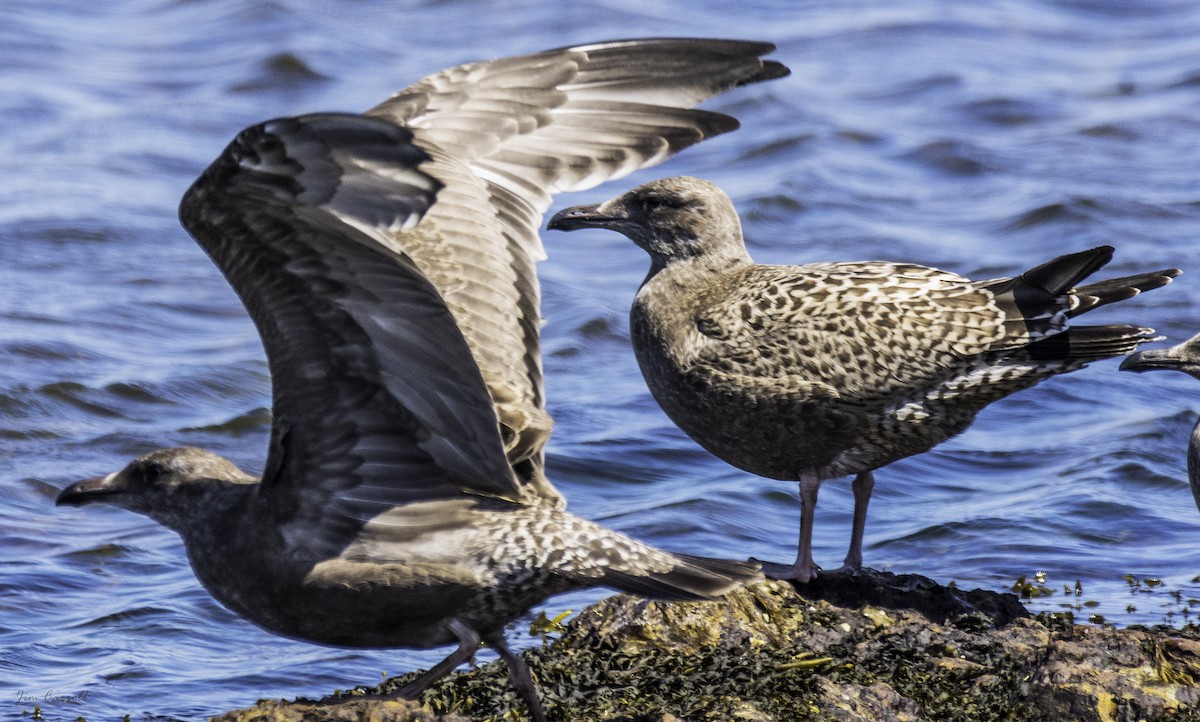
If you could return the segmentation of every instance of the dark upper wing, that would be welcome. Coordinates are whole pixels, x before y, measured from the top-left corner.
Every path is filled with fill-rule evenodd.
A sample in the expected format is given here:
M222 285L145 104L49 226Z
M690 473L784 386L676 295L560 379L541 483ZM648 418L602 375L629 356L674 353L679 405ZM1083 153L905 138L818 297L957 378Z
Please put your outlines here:
M315 549L339 544L348 530L386 509L412 501L460 497L466 492L519 500L521 494L503 452L493 406L472 354L439 293L409 258L394 249L393 237L418 224L434 202L441 184L418 168L429 156L411 143L411 132L384 121L360 116L325 114L275 120L244 130L186 193L179 212L184 225L218 265L241 298L262 335L272 375L274 422L262 492L294 539Z
M837 395L845 401L867 403L907 395L958 374L962 359L992 350L1005 338L1005 316L991 293L958 275L921 266L878 262L749 267L725 295L710 302L697 316L697 328L704 341L695 345L694 367L715 372L714 384L724 375L739 388L760 389L764 394Z
M737 86L787 75L785 66L759 58L775 48L767 43L678 38L607 42L459 66L428 76L367 113L412 129L417 143L435 158L426 169L446 186L417 232L398 239L403 249L441 291L473 351L496 404L512 464L532 458L538 466L551 424L544 407L540 348L539 288L533 264L545 256L537 233L555 192L584 189L657 163L689 145L736 128L738 121L726 115L691 109L696 103Z

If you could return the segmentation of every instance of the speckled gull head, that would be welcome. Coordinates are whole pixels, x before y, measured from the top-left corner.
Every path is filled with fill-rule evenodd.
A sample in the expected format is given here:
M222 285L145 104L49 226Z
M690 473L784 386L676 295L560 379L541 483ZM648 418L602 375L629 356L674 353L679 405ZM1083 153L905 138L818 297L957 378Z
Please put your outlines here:
M723 190L711 182L695 177L682 176L656 180L639 186L620 196L600 204L577 206L565 209L552 217L548 229L568 231L585 228L603 228L622 233L651 255L653 267L659 268L675 262L697 258L741 260L747 257L742 236L740 220L732 202Z

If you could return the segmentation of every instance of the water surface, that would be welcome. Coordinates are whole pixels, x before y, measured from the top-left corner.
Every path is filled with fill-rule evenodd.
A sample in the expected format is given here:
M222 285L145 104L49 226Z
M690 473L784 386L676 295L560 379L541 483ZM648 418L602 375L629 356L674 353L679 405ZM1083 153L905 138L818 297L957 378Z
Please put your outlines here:
M775 41L793 76L718 98L706 107L738 115L744 127L628 180L560 199L560 205L598 201L660 174L699 174L728 188L744 215L753 256L767 262L883 259L920 262L975 276L1015 274L1052 256L1107 243L1118 247L1111 275L1178 265L1190 272L1169 287L1095 314L1099 319L1152 325L1176 342L1200 329L1200 178L1200 7L1192 2L843 2L612 0L602 2L134 0L101 3L9 1L0 10L0 569L0 718L18 718L38 701L47 720L141 718L194 720L265 697L316 695L432 664L447 650L358 652L317 647L263 633L215 604L195 582L175 536L142 517L110 508L55 509L56 491L75 479L116 470L132 456L163 445L200 444L258 472L269 426L269 380L258 337L231 289L174 218L182 191L242 127L271 117L320 110L364 110L424 74L465 61L617 37L667 35L731 36ZM1001 591L1041 570L1054 594L1033 603L1038 610L1070 605L1118 624L1182 621L1198 589L1200 518L1185 481L1184 440L1200 408L1200 384L1182 376L1121 374L1106 361L995 404L959 439L879 472L866 535L867 565ZM647 394L628 344L626 308L647 267L644 255L615 233L546 234L550 258L543 266L547 391L557 423L549 469L576 512L666 547L698 553L791 559L798 519L795 487L746 475L703 453L667 421ZM848 541L852 501L847 483L831 482L822 489L815 536L817 562L836 567ZM548 610L578 609L603 591L551 599Z

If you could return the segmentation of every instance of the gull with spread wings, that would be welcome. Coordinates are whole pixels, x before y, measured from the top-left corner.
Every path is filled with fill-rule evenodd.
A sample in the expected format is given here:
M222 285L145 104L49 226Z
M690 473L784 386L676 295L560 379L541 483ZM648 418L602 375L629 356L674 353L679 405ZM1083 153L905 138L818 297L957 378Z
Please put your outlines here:
M180 534L197 577L220 602L268 631L321 644L351 647L458 647L444 661L395 694L412 698L472 656L482 641L500 653L534 720L545 720L528 668L505 644L504 626L549 595L580 587L605 586L661 599L712 599L760 577L754 565L667 553L563 511L564 501L544 475L544 447L552 425L545 408L539 344L538 228L555 192L582 189L659 162L687 146L737 127L736 119L692 106L735 87L784 76L787 68L760 57L774 48L766 43L694 39L653 39L600 43L456 67L425 78L364 114L315 114L269 121L244 130L187 191L180 209L181 221L233 285L262 336L272 378L273 423L261 480L212 453L194 448L154 450L109 475L76 483L59 494L59 505L102 501L145 514Z

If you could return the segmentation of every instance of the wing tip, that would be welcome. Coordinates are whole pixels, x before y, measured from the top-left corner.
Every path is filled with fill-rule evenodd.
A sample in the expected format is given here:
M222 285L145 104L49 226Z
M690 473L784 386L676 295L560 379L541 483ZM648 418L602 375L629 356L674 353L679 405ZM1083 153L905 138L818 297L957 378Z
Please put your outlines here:
M762 60L762 67L759 72L740 81L737 85L738 87L752 84L764 81L777 79L789 76L791 74L791 70L781 62L773 60Z

